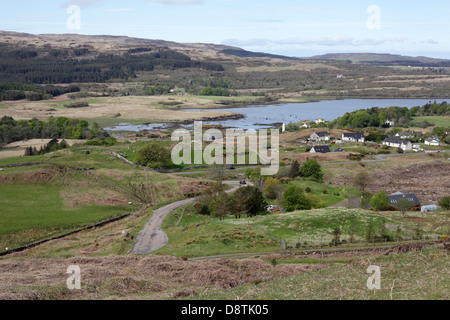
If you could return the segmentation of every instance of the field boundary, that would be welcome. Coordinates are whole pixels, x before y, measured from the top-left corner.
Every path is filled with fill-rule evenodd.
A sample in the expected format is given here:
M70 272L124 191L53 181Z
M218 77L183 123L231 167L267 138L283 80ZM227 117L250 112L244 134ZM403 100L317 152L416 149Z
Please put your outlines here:
M293 250L282 250L270 252L240 253L224 254L222 255L206 256L185 258L189 261L208 260L222 259L243 258L256 257L275 254L288 254L294 256L306 256L318 254L325 255L339 253L337 254L352 252L368 252L375 251L373 252L398 249L402 252L406 252L417 247L423 248L422 247L432 246L443 242L440 240L436 241L426 242L414 242L385 246L362 247L334 248L324 250L322 249Z
M26 245L16 248L5 251L0 253L0 256L5 256L17 252L23 251L53 240L57 240L74 234L92 229L103 226L110 223L121 220L131 215L133 213L129 213L125 214L106 220L100 222L86 227L75 230L59 235L45 239Z

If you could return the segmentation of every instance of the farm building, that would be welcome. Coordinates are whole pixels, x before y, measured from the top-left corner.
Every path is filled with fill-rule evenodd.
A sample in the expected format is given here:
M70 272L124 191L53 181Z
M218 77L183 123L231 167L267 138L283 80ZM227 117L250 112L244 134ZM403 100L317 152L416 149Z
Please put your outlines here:
M317 132L313 133L310 137L310 140L317 141L330 141L331 136L330 135L328 132L324 131L322 132Z
M343 133L342 136L342 141L357 142L365 142L365 138L363 133Z
M410 211L419 211L421 210L421 206L420 202L415 194L416 193L404 193L398 192L388 196L390 200L391 205L395 207L400 199L405 199L411 202L411 208L407 210Z
M332 151L330 149L329 146L314 146L310 151L310 153L328 153Z
M437 211L437 206L435 205L425 205L427 206L422 206L421 208L421 212L432 212Z
M403 140L398 138L385 138L387 139L383 140L382 144L391 147L396 147L396 148L400 147L402 150L407 151L412 150L412 144L411 142L407 140Z

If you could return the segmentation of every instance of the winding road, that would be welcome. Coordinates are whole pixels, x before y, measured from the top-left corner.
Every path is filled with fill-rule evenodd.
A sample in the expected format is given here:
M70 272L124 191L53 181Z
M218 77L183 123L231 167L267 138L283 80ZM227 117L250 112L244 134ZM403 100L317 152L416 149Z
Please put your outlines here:
M166 216L175 210L183 206L198 200L198 196L197 198L191 198L174 202L155 210L152 216L139 234L133 247L130 253L139 254L147 254L155 251L165 246L168 242L168 236L161 230L161 226ZM379 162L387 161L387 158L397 156L403 156L409 154L396 154L394 155L375 155L373 159L360 161L364 163ZM231 189L226 191L226 193L231 193L237 190L240 186L238 181L223 181L224 184L235 186ZM336 165L354 163L358 162L347 162L324 163L320 165ZM177 174L193 174L199 172L182 172ZM416 154L424 154L428 152L418 153Z
M165 232L161 231L161 226L166 216L175 210L183 206L193 202L199 199L198 197L194 198L191 198L178 201L172 203L155 210L152 216L139 234L133 247L130 253L139 254L147 254L157 250L166 245L169 239ZM238 181L224 181L223 184L234 186L235 187L224 192L231 193L241 187Z

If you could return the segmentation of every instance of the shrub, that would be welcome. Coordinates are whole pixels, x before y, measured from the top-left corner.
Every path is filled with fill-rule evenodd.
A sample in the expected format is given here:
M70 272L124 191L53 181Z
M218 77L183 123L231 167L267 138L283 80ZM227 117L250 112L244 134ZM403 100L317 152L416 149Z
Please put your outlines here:
M298 210L311 210L312 206L310 199L305 195L303 190L299 187L294 185L289 185L286 189L283 194L282 199L282 204L286 211L290 212Z
M375 210L382 211L387 210L390 205L390 200L386 192L383 191L381 192L376 193L372 199L372 206Z
M171 162L171 155L170 151L165 148L157 143L151 143L143 146L137 150L136 157L136 163L140 165L149 167L154 168L162 168L169 165Z
M450 210L450 196L446 196L442 198L441 198L438 204L443 208L447 210Z
M323 173L322 169L320 165L316 160L312 159L311 159L307 161L306 161L301 168L300 172L302 177L308 178L312 178L314 181L321 182L323 181Z

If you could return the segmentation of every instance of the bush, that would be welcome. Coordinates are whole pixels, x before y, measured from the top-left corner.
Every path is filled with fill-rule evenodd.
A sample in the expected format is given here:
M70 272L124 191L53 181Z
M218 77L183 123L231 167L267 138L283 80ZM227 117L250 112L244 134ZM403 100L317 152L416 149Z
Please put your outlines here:
M80 108L89 107L89 103L85 102L74 102L76 103L72 103L64 105L64 107L69 108Z
M294 185L289 185L286 189L283 194L282 199L282 204L284 208L287 212L290 212L298 210L309 210L312 208L312 204L309 198L305 195L303 190L299 187Z
M139 165L145 166L158 169L158 168L162 168L168 166L171 162L171 152L162 146L157 143L151 143L143 146L137 150L136 156L136 160L135 162Z
M380 211L384 211L388 209L390 205L390 200L386 192L383 191L381 192L376 193L372 199L372 207L376 210Z
M301 168L300 172L301 176L306 178L310 178L315 181L320 182L324 181L323 180L323 173L322 169L320 165L316 160L312 159L306 161Z
M441 198L438 204L443 208L447 210L450 210L450 196L446 196L442 198Z

